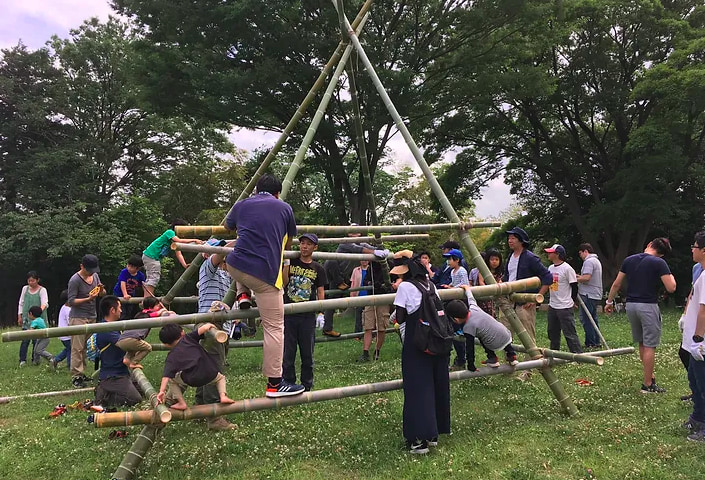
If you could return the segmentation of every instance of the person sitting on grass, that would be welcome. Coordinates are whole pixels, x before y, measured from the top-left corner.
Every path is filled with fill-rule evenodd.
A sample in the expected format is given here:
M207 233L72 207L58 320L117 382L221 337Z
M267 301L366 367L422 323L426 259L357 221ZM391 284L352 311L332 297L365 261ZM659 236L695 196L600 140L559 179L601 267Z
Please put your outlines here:
M142 368L141 362L152 350L151 344L147 343L145 340L151 330L147 327L146 329L126 330L122 332L117 342L117 346L126 352L124 359L125 365L129 368ZM165 309L157 298L153 297L148 297L143 300L142 304L144 308L135 317L135 319L161 317L165 312L166 314L173 313Z
M33 350L32 359L32 363L35 365L39 365L41 361L41 358L45 358L49 363L53 365L54 356L45 349L49 346L50 338L43 338L37 340ZM41 315L43 311L41 307L37 306L31 306L28 312L28 318L30 322L30 329L46 329L47 327Z
M515 351L511 344L512 338L511 332L503 325L481 309L478 305L471 291L471 286L464 285L469 306L460 300L451 300L445 307L445 312L448 317L452 318L457 327L461 327L466 340L467 356L467 369L471 371L477 371L474 362L474 341L477 337L487 354L486 366L499 367L499 362L495 353L496 350L505 350L507 361L512 367L518 364Z
M199 343L208 330L216 328L212 323L206 323L186 335L181 326L176 324L166 324L159 332L160 341L170 350L166 359L160 389L157 397L158 403L163 403L167 397L172 402L170 408L184 410L188 407L182 394L188 386L197 387L214 384L217 388L221 403L233 404L235 402L226 395L226 378L219 370L216 361L203 348Z
M96 345L100 352L101 365L99 372L99 378L100 382L96 388L94 404L109 408L121 406L133 406L141 401L142 397L135 386L126 365L124 363L125 352L117 345L120 335L120 331L98 332L96 338ZM100 314L106 322L114 322L119 320L122 312L121 304L117 296L107 295L100 302Z

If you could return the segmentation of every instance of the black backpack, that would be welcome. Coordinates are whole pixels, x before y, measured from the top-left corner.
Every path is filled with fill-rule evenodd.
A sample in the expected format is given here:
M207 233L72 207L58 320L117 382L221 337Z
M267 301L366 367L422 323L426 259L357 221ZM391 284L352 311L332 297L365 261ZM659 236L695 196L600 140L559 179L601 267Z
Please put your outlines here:
M412 279L411 283L422 293L422 300L420 308L421 315L416 326L413 341L414 345L420 350L427 354L440 356L449 355L451 351L454 334L453 330L445 315L443 308L443 304L436 294L435 287L430 282L428 286Z

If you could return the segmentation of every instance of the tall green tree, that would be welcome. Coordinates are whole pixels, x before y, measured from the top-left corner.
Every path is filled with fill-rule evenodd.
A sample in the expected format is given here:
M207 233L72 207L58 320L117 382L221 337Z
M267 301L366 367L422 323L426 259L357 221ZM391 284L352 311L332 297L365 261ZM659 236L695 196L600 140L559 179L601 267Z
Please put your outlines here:
M476 171L486 170L485 178L506 166L506 180L528 208L530 214L559 231L593 244L604 262L606 275L613 277L625 255L642 250L649 237L656 234L678 236L701 227L704 210L702 203L693 201L703 189L703 139L705 135L705 67L703 63L703 8L700 1L667 2L656 0L584 0L573 2L531 1L523 5L516 22L489 35L487 55L467 64L447 81L448 94L457 100L457 110L447 115L438 124L437 151L463 146L463 156ZM458 51L460 57L473 52Z
M321 0L233 1L203 0L196 4L187 0L116 0L114 4L120 13L131 17L145 28L143 80L147 99L162 111L229 122L240 127L280 130L289 120L341 38L337 15L330 2ZM487 34L506 24L520 0L502 1L415 0L402 2L383 0L375 3L362 37L366 50L402 116L418 138L422 139L434 134L436 117L455 109L454 102L446 97L439 101L448 77L458 64L441 61L464 46L470 50ZM347 83L343 81L337 90L310 149L307 161L323 174L335 208L336 222L364 221L367 215L366 192L357 172L360 168ZM374 180L395 130L391 119L358 59L354 55L349 69L356 77L365 134L366 160ZM305 120L293 137L289 148L298 144L306 129ZM345 3L350 19L362 4L360 0ZM427 159L432 162L440 157L432 155Z

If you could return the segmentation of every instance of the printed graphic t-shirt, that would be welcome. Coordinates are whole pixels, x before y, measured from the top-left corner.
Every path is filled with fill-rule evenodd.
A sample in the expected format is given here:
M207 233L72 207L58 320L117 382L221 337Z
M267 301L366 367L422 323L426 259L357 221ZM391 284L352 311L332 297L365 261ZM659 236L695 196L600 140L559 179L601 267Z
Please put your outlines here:
M574 270L566 261L558 265L551 265L547 268L553 277L553 282L549 288L550 292L550 297L549 306L555 309L561 309L572 308L574 304L572 297L572 289L570 283L577 283L577 277Z
M326 274L322 265L315 261L308 263L304 263L298 258L291 260L289 271L289 280L285 290L284 303L297 303L317 299L317 289L327 284Z

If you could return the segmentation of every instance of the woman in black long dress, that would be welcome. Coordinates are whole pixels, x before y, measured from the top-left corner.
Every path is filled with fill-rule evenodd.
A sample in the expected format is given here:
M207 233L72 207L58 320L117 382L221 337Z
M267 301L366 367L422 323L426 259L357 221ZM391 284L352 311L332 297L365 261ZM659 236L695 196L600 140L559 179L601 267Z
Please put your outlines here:
M420 317L422 296L421 291L408 280L413 279L428 291L435 292L435 287L429 279L425 268L410 250L395 253L395 267L389 272L401 276L403 280L398 287L394 303L396 307L396 319L399 324L406 324L402 354L402 372L404 397L403 418L403 433L410 453L428 453L430 446L436 446L439 434L450 433L450 400L448 367L449 355L428 355L414 346L413 341L416 326Z

